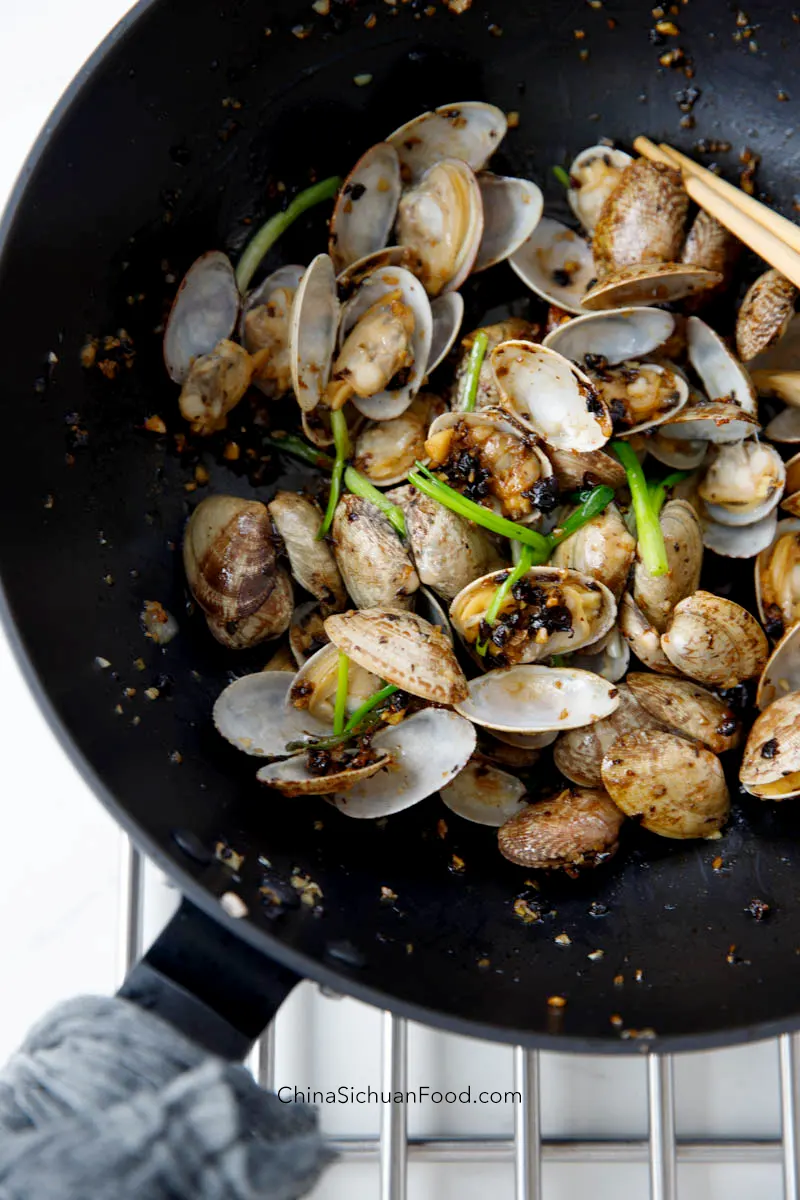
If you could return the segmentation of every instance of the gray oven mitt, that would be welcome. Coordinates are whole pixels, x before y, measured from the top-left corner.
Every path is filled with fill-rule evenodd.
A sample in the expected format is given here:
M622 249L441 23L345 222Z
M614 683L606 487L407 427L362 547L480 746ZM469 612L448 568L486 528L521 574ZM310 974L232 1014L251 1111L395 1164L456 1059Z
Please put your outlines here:
M159 1018L122 999L87 997L63 1003L37 1024L0 1074L0 1200L293 1200L307 1192L333 1156L320 1140L315 1112L303 1104L282 1104L275 1095L259 1088L244 1067L208 1055Z

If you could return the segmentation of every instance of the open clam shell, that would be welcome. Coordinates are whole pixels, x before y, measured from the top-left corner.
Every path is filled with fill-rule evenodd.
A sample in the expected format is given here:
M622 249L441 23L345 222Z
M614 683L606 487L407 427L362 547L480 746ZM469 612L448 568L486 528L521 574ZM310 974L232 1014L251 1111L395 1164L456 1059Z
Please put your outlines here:
M288 392L291 386L291 376L289 362L289 326L293 301L305 269L298 265L285 265L273 272L257 287L249 292L243 301L239 326L239 337L244 348L252 355L263 350L270 351L266 363L258 367L253 376L252 383L271 399L276 399Z
M330 616L325 623L325 629L333 644L345 652L352 661L411 694L438 704L453 704L467 696L466 679L455 657L451 642L442 630L415 614L393 610L366 609Z
M787 478L787 471L778 452L766 443L750 440L718 447L698 487L698 493L704 504L708 518L720 524L735 526L750 525L761 520L777 507Z
M634 159L624 151L604 145L595 145L580 152L573 160L569 168L570 186L567 192L567 198L573 212L589 235L593 233L604 204L617 185L623 171Z
M258 781L288 797L308 795L326 795L345 792L358 784L363 784L374 776L390 767L393 758L388 751L377 753L373 761L361 766L349 766L345 764L322 775L313 771L302 752L284 760L268 764L260 768L256 775Z
M384 248L391 232L401 192L400 163L396 149L387 142L380 142L370 148L359 160L348 176L338 194L330 224L329 253L338 274L363 258Z
M392 757L388 769L342 794L332 797L333 804L346 815L355 818L379 818L403 811L444 787L463 770L476 748L476 735L473 725L450 710L428 708L407 718L398 725L390 726L376 735L372 741L373 751L386 752Z
M735 402L745 414L757 418L757 396L748 372L729 350L718 334L705 322L696 316L690 316L687 323L687 345L689 360L700 378L709 401Z
M687 404L681 411L677 421L664 423L660 428L668 437L680 440L693 441L702 440L716 444L727 444L740 441L758 432L760 427L756 416L745 413L738 404L722 400L710 400L700 399Z
M663 364L628 362L615 367L587 369L587 373L613 417L618 437L626 437L675 420L688 401L689 385L675 370Z
M405 181L419 179L429 167L445 158L461 159L475 171L481 170L498 147L507 130L507 120L501 109L483 102L470 101L445 105L414 118L394 131L386 140L397 150Z
M286 748L287 743L308 738L327 736L330 732L330 724L314 716L309 712L286 706L292 679L286 671L262 671L241 677L226 687L216 700L213 711L213 720L218 732L236 748L251 756L264 758L285 756L289 753Z
M508 341L499 345L492 351L491 364L502 404L540 436L549 445L558 450L594 451L601 448L612 434L611 417L588 377L564 357L553 350L522 341Z
M625 677L630 663L630 647L618 628L613 628L600 643L588 646L584 651L568 656L568 665L597 674L612 683L617 683Z
M675 470L685 470L690 471L700 466L704 461L708 452L708 442L704 440L697 440L677 438L665 433L663 427L652 428L647 441L647 452L659 462Z
M452 348L460 330L464 313L464 300L459 292L451 291L437 297L431 302L432 326L432 342L425 374L429 375L440 365Z
M783 631L800 621L800 518L788 518L776 524L774 535L769 545L759 553L755 566L755 592L760 619L770 637L782 636Z
M333 725L335 700L338 684L338 651L335 645L329 643L307 658L294 677L285 697L286 708L307 713L311 719L323 725L326 733L330 735ZM346 711L348 716L381 687L380 678L356 662L351 660L348 670L348 686L346 702Z
M419 393L408 408L399 416L386 421L368 422L355 440L353 466L377 487L392 487L402 482L418 460L426 462L425 443L429 423L446 408L445 403L431 393Z
M760 396L776 397L791 407L800 408L800 370L767 370L759 368L750 372L751 381Z
M552 218L542 217L533 232L508 260L513 270L528 288L550 304L571 313L579 314L587 312L581 301L596 273L590 245L579 234Z
M400 246L388 246L366 255L352 263L337 275L337 286L340 300L344 301L349 299L355 289L376 270L385 267L403 267L413 271L415 260L414 256L407 248Z
M292 384L298 404L304 412L313 410L322 399L329 379L340 311L333 262L327 254L320 254L313 259L306 270L295 294L289 325L289 352Z
M767 661L768 647L766 636L756 620L746 609L728 599L700 590L683 600L675 607L666 632L660 637L663 651L680 672L701 683L717 688L731 688L743 681L760 675Z
M482 200L484 224L483 232L472 272L477 273L497 264L513 255L533 232L541 218L543 207L543 196L540 188L533 182L523 179L496 175L490 172L483 172L477 176Z
M782 444L795 444L800 443L800 408L787 407L768 423L764 430L765 436L770 440Z
M211 353L220 341L230 338L236 325L239 310L240 298L234 272L228 257L220 251L210 251L196 259L181 282L166 323L163 344L164 361L171 379L177 383L183 383L194 360L202 355Z
M738 778L749 793L764 799L781 800L800 795L800 693L792 692L780 696L764 709L754 723L747 741Z
M484 216L480 189L475 174L469 166L461 160L449 158L436 163L428 169L417 183L403 194L399 203L396 230L397 242L415 255L418 263L416 271L428 294L433 297L445 291L457 290L470 273L476 260L484 231Z
M649 305L676 302L718 285L722 280L722 274L696 265L673 262L639 264L621 268L605 275L582 296L581 303L584 310L610 309L633 305Z
M742 559L754 557L770 545L773 540L777 524L777 514L774 510L766 516L752 524L734 526L722 524L712 520L704 515L700 517L704 547L723 557Z
M738 746L741 736L741 723L730 708L720 699L693 681L650 674L632 672L627 679L627 685L640 706L666 727L691 739L701 742L716 753L721 753Z
M561 733L556 742L553 753L555 765L567 779L581 786L603 788L601 765L605 754L622 734L641 729L662 728L661 723L640 705L626 682L618 686L617 708L607 716L597 721Z
M477 725L507 733L534 734L538 732L569 729L593 723L606 717L615 710L619 702L617 687L600 677L574 668L558 668L525 664L488 672L470 681L467 697L455 705L457 712Z
M503 856L516 864L531 869L563 869L572 877L582 869L596 867L617 853L618 839L624 816L604 790L570 787L549 798L530 805L508 820L498 831L498 848Z
M661 648L660 633L641 611L630 593L626 592L623 596L619 609L619 629L632 651L641 662L652 670L662 674L673 675L678 673L677 668L668 659Z
M423 288L418 279L403 267L381 267L370 274L361 284L342 310L340 340L344 340L367 310L387 295L399 292L401 302L410 309L414 317L414 326L410 346L413 361L401 386L384 390L366 398L353 395L353 405L369 420L388 420L401 414L408 408L426 376L432 343L433 321L430 304Z
M527 805L526 788L520 779L487 761L482 754L476 754L450 783L439 789L441 799L448 809L467 820L482 825L498 827Z
M581 453L575 450L554 448L546 445L545 450L550 460L562 491L567 491L605 484L617 490L625 486L627 481L624 469L616 458L601 450Z
M800 625L795 624L787 630L775 647L770 656L759 680L756 698L757 707L762 711L779 698L800 690Z
M797 289L788 279L775 269L769 269L757 278L749 288L739 308L736 325L736 344L738 357L746 363L779 342L785 333L794 314Z
M586 314L558 326L545 337L542 344L584 367L587 356L603 358L608 366L647 356L668 340L675 328L675 320L672 314L655 308L629 306L624 308Z

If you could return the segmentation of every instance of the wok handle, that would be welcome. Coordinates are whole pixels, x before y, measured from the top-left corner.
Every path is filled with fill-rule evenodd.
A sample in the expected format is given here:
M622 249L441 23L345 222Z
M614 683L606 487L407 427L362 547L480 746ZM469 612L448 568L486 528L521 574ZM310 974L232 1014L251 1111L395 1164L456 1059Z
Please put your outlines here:
M232 1060L242 1060L301 977L259 952L184 897L178 911L139 963L130 970L117 995L157 1015L213 1054Z

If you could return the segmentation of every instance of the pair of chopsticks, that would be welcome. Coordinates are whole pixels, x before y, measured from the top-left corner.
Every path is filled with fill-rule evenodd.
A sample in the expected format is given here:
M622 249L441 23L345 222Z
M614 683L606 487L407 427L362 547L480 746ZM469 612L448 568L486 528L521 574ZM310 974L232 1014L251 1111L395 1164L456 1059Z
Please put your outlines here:
M800 288L800 227L663 142L657 145L642 135L634 140L634 148L641 156L681 171L686 191L695 202L768 263Z

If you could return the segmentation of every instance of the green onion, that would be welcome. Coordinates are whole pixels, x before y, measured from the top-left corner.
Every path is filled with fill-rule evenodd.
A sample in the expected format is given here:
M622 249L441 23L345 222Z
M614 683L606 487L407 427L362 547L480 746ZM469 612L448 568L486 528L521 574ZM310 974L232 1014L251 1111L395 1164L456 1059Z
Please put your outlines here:
M475 335L470 352L466 370L461 382L456 408L462 411L474 412L481 369L488 346L488 335L481 329Z
M611 448L625 469L637 524L637 533L639 550L644 566L652 577L660 577L668 573L669 569L664 540L657 511L652 502L643 470L632 448L624 441L616 440L611 443Z
M387 685L374 693L355 710L345 725L343 730L328 737L311 740L300 739L287 743L285 748L288 752L303 750L332 749L358 737L378 726L382 721L382 714L374 711L383 701L399 690L396 685Z
M351 716L345 727L345 733L354 731L368 714L386 699L399 690L397 686L389 684L374 693L357 708Z
M414 469L408 475L408 482L423 493L459 515L494 532L527 545L535 551L537 564L545 563L550 552L548 539L535 531L502 517L479 504L469 499L438 479L427 467L417 461Z
M607 485L599 485L588 493L579 507L566 519L562 525L548 535L548 539L553 549L566 539L603 512L615 497L614 489Z
M689 471L676 471L667 476L661 481L654 481L650 483L648 488L651 505L655 514L658 515L665 502L667 491L689 476Z
M567 656L563 654L555 654L550 657L550 666L556 668L560 668L565 666L567 662Z
M507 575L497 589L486 614L485 625L493 626L503 604L514 586L530 569L534 564L534 552L530 546L523 546L519 562ZM476 650L481 656L485 655L488 648L488 639L486 643L476 642Z
M344 483L348 490L355 495L368 500L384 514L400 536L405 538L406 534L405 518L401 507L392 503L384 494L362 475L349 465L344 472Z
M327 508L317 536L317 540L324 538L329 531L341 493L342 481L347 459L351 453L350 441L344 411L342 409L331 412L331 425L334 437L336 456L332 473Z
M560 165L554 165L551 169L553 174L558 181L567 189L571 188L571 182L570 175L564 167Z
M333 727L334 736L344 732L348 691L349 657L340 649L338 654L337 685L334 708Z
M290 434L280 437L262 436L263 444L280 452L289 454L304 461L317 468L332 471L335 461L328 455L305 442L300 437Z
M265 222L254 235L243 251L236 269L236 281L241 293L245 292L265 255L277 240L299 216L315 205L331 198L336 194L342 182L340 177L333 176L314 184L296 195L284 211L275 214Z

